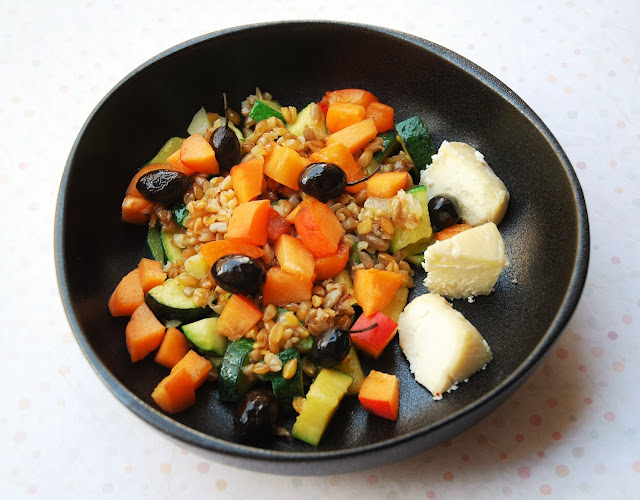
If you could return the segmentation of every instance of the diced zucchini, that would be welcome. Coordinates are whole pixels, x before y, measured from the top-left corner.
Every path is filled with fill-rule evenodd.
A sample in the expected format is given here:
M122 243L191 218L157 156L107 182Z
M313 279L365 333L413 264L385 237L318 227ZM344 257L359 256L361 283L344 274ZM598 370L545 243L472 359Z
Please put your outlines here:
M153 227L149 227L146 238L145 252L149 257L162 263L163 265L165 262L165 257L160 233L160 229L159 224Z
M309 389L303 407L294 424L291 432L292 436L314 446L318 445L327 426L342 399L347 392L353 380L350 376L335 369L326 368L321 370Z
M191 135L198 134L204 136L208 128L212 127L212 121L210 120L204 107L202 107L196 113L193 117L191 122L187 130L188 134Z
M297 117L294 123L287 125L287 127L292 134L299 136L303 134L305 127L309 126L311 128L315 127L316 124L311 115L311 110L315 104L313 101L300 111L298 112Z
M253 119L256 123L269 118L273 116L283 121L285 121L281 111L281 107L278 102L261 99L257 99L254 104L250 112L249 117Z
M177 137L173 137L168 140L158 152L147 164L148 165L159 163L165 163L168 157L180 148L184 140L185 139Z
M177 224L181 226L181 227L185 227L185 221L189 216L189 212L184 204L179 205L179 206L172 208L173 217Z
M419 116L414 116L396 124L396 129L403 148L414 164L415 166L410 173L415 183L419 183L420 171L432 162L431 157L436 154L436 150L432 140L427 126Z
M382 138L383 141L381 150L374 154L373 158L378 162L381 163L389 157L397 153L401 147L400 141L397 136L397 132L394 130L392 130L378 135L378 138Z
M406 305L409 292L408 288L401 286L396 292L390 302L385 307L381 312L383 313L397 323L399 319L400 314L404 309Z
M174 262L177 260L182 259L182 250L175 245L174 245L172 241L174 234L173 232L162 230L160 235L163 249L166 257L168 261Z
M400 228L396 228L389 248L391 253L395 252L402 249L411 244L421 240L431 238L432 233L432 229L429 216L428 206L427 191L426 186L419 185L408 189L407 193L414 197L420 203L422 210L421 220L417 227L412 229Z
M249 363L249 354L253 349L253 341L249 339L241 339L236 341L229 343L223 357L219 372L219 398L221 402L237 402L240 397L247 392L250 386L249 381L241 369Z
M217 326L218 317L208 317L192 323L186 324L181 327L182 331L188 340L195 346L197 350L204 354L224 356L228 341L228 338L218 333Z
M430 238L426 240L421 240L413 244L407 246L404 250L408 252L408 254L405 260L414 265L421 266L424 261L424 254L426 250L430 245L434 243L433 239Z
M153 313L160 319L165 320L172 319L184 322L193 322L207 316L211 313L211 309L207 307L201 307L193 298L184 294L184 286L178 282L174 277L166 280L163 284L153 288L145 295L145 301Z
M348 354L348 361L345 363L344 361L335 367L338 370L348 375L352 378L352 382L347 392L348 395L357 395L365 378L359 359L356 348L352 346Z

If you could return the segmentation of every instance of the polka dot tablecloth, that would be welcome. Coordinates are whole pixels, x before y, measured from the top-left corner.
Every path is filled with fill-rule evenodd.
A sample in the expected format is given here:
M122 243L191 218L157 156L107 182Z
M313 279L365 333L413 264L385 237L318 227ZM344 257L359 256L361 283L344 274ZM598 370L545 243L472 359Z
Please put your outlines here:
M0 120L5 158L0 165L0 197L5 225L3 252L7 259L0 299L4 328L0 353L0 429L2 498L235 498L256 498L256 486L281 498L571 498L637 498L640 490L640 369L638 365L640 341L640 189L640 8L636 0L533 1L526 2L327 0L316 2L192 2L4 1L0 6ZM263 21L308 18L339 19L386 26L427 38L464 55L504 81L540 115L565 149L576 170L587 200L592 236L591 259L585 292L564 334L534 375L506 402L478 424L445 444L403 462L363 472L323 477L272 476L236 469L203 459L170 442L133 415L111 395L84 358L70 330L59 299L52 252L53 216L58 186L68 152L82 124L99 99L128 72L157 53L184 40L225 27ZM549 238L564 228L549 228Z

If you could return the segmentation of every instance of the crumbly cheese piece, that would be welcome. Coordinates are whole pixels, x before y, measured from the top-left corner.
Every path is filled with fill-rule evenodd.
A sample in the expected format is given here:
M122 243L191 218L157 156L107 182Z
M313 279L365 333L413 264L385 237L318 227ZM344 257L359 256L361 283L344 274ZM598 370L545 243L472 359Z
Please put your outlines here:
M428 274L423 282L429 291L450 298L467 298L491 293L504 267L508 264L505 252L505 246L501 235L494 223L490 222L483 225L466 230L446 240L439 241L427 248L423 265Z
M421 184L426 185L429 199L438 195L450 198L456 207L458 214L464 221L473 226L477 226L489 222L499 224L505 214L510 196L504 184L495 174L486 162L483 155L465 143L444 141L440 147L437 155L433 155L431 165L421 173Z
M455 389L458 383L466 380L492 360L492 354L488 345L476 328L457 311L442 297L433 293L429 293L418 297L408 304L400 316L398 321L399 343L410 364L410 368L417 381L428 389L436 399L441 399L443 393Z

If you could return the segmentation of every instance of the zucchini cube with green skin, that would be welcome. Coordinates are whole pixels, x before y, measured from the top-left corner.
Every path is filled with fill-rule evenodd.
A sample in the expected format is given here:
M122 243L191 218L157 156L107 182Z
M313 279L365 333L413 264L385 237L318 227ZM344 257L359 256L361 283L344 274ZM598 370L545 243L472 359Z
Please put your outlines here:
M420 179L420 171L424 170L426 166L431 164L433 155L437 153L427 126L419 116L414 116L396 124L396 128L402 147L414 164L414 169L410 172L415 183L418 183Z
M391 130L391 131L380 134L379 133L377 137L382 139L382 149L374 154L373 158L379 163L383 162L385 160L389 157L395 154L400 150L401 146L400 142L398 138L396 130Z
M219 372L218 384L219 386L219 398L221 402L237 402L241 396L248 391L250 384L242 369L245 366L249 363L249 354L253 349L253 341L249 339L241 339L236 341L229 343L223 357Z
M181 326L182 331L191 344L193 344L197 350L206 355L216 355L220 356L224 355L228 342L228 338L217 332L217 317L212 317L199 320L195 322Z
M298 136L303 135L304 131L307 126L311 128L317 126L311 114L312 109L315 104L314 102L309 104L299 112L298 112L296 120L291 124L287 125L287 127L291 133Z
M165 256L161 238L160 229L158 225L154 227L149 227L147 233L146 240L145 253L153 259L165 264Z
M283 367L293 359L297 359L297 368L295 373L290 379L285 379L281 372L270 372L259 377L265 380L271 381L273 392L277 399L281 409L286 410L293 410L292 403L294 397L304 397L303 377L300 360L300 353L294 348L290 348L279 353L278 355Z
M407 190L408 195L409 194L420 203L422 211L420 223L414 229L396 228L392 239L390 243L390 252L395 252L421 240L429 240L432 235L432 228L429 215L428 204L427 190L425 186L416 186Z
M172 231L161 230L161 241L164 253L168 261L174 262L177 260L182 259L182 249L173 244L173 237L175 233L171 232Z
M257 98L249 114L249 118L253 119L256 123L271 117L275 117L285 122L284 118L281 112L281 105L275 101L271 101Z
M317 446L340 402L346 394L353 381L350 376L335 369L326 368L321 370L309 389L301 412L298 416L292 429L292 436L309 444Z
M168 140L158 152L146 165L150 165L160 163L165 163L169 156L179 149L184 141L184 138L173 137Z
M184 285L180 284L175 278L169 278L164 283L149 290L145 297L145 302L157 318L163 320L176 320L189 323L203 318L211 314L211 308L200 306L193 298L184 294Z

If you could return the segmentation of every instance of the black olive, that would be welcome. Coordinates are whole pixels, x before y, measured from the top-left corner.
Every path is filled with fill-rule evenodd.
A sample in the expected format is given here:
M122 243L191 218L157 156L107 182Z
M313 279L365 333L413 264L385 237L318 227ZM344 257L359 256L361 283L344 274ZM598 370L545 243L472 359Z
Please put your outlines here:
M438 232L459 222L460 218L454 205L450 199L442 196L434 196L428 203L429 216L431 224L435 232Z
M346 186L347 180L345 172L337 165L330 163L311 163L300 173L298 182L300 190L320 201L325 202L332 198L336 198L342 194Z
M379 167L372 173L364 178L354 182L348 183L346 173L339 166L332 163L315 162L308 165L299 175L298 182L301 191L323 202L339 197L344 191L347 186L352 186L364 182L377 172Z
M337 328L330 328L315 337L309 356L314 363L325 368L333 367L342 362L349 352L352 343L349 330Z
M241 156L241 148L239 140L235 133L229 126L229 115L228 111L227 98L225 93L223 93L224 106L225 112L226 124L216 129L211 136L209 140L210 144L215 151L216 159L219 165L221 171L228 171L234 166L240 162Z
M233 254L222 257L216 261L212 267L211 272L212 276L220 287L229 292L241 294L250 294L259 290L265 282L266 276L266 272L264 266L257 260L249 256L238 254Z
M237 405L234 417L234 426L236 435L240 441L253 442L267 439L272 436L273 429L276 423L278 415L278 410L277 401L273 393L265 389L253 389L243 396Z
M136 187L145 199L155 202L163 203L169 205L181 201L190 184L190 178L183 173L165 169L154 170L142 175L136 183Z

